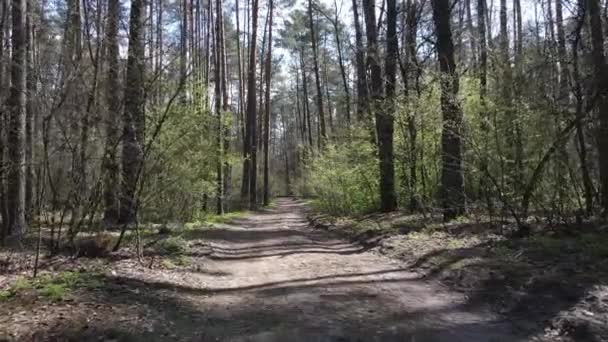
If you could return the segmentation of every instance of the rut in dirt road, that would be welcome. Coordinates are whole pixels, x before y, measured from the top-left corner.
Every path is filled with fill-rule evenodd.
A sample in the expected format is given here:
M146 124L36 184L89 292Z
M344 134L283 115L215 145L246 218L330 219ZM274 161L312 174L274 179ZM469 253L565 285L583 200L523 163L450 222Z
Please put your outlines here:
M332 236L326 232L311 229L307 223L302 204L292 199L284 198L278 200L276 209L254 214L224 227L207 231L202 236L210 250L208 272L217 276L200 275L196 282L205 286L189 294L187 300L195 302L205 318L198 336L204 340L249 341L466 341L519 341L508 324L499 322L490 312L469 307L462 295L450 292L439 284L423 281L396 262L366 250L362 247Z

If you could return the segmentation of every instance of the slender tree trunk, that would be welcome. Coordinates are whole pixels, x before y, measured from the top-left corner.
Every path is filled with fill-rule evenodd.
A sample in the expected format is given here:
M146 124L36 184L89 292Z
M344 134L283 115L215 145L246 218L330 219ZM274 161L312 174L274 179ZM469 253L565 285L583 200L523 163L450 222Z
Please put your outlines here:
M27 222L30 223L34 214L34 181L35 179L33 154L34 150L34 126L35 114L34 101L36 93L36 83L34 71L34 49L35 43L34 38L36 7L33 1L29 0L27 2L26 34L27 44L27 72L26 85L27 89L26 120L25 163L26 169L25 201L26 215Z
M356 80L357 88L357 120L361 122L368 116L368 108L367 104L368 98L366 65L365 59L366 57L363 42L363 35L359 17L357 0L352 0L353 15L355 30L355 58L357 81Z
M318 55L317 43L317 39L315 31L315 24L313 19L313 15L312 0L308 0L308 12L310 29L311 41L313 57L313 70L315 75L315 79L317 94L317 103L318 115L320 123L320 130L319 145L323 146L327 138L325 120L323 104L323 94L321 86L321 82L319 70Z
M342 46L340 24L337 11L337 4L335 10L335 14L332 23L334 27L334 32L336 43L336 47L338 54L338 62L340 70L343 85L344 89L346 106L346 117L347 123L350 127L351 117L351 99L344 61L342 49Z
M0 226L0 242L8 233L8 220L9 216L7 210L5 182L5 148L6 144L5 135L5 129L6 115L5 111L0 111L0 218L2 221L2 226ZM8 4L8 0L0 0L0 83L0 103L4 103L6 92L5 90L9 88L8 77L6 77L4 60L5 56L5 35L5 26L8 26L8 13L9 9Z
M583 184L585 203L585 211L588 216L593 213L594 197L594 188L589 171L588 162L587 144L585 137L585 130L583 125L578 119L576 127L576 134L578 149L579 162ZM580 77L579 64L579 45L581 38L581 32L583 25L585 16L584 11L585 7L579 6L580 14L580 23L575 33L575 37L572 41L572 69L573 91L576 102L576 117L581 117L583 114L584 99Z
M270 203L269 178L269 151L270 129L271 103L270 94L271 87L272 47L273 16L273 0L269 0L268 7L269 5L268 45L268 49L266 58L265 77L266 88L265 99L264 133L264 154L263 195L263 205L267 207Z
M309 106L308 97L308 86L307 82L308 78L306 73L304 59L304 53L302 48L300 51L300 64L302 72L303 88L304 113L305 117L305 125L307 125L308 131L308 142L311 149L313 148L312 129L310 110Z
M258 11L258 0L252 0L251 36L249 47L248 81L247 102L247 118L246 141L247 149L243 169L243 181L247 183L245 197L249 199L249 208L253 210L257 208L257 185L256 181L257 173L256 123L257 119L256 106L256 74L255 69L256 65L257 43ZM249 175L246 178L245 174Z
M462 111L457 99L459 88L459 81L454 58L454 49L450 24L449 0L432 0L433 18L437 39L437 54L441 75L441 105L443 116L442 143L442 175L441 179L442 189L442 196L445 220L450 220L465 213L466 203L464 189L464 178L463 174L461 142L462 136Z
M215 37L213 46L214 54L214 77L215 99L215 110L217 122L216 132L217 136L216 141L216 198L216 214L221 215L224 213L223 201L224 179L223 169L224 164L223 155L224 155L223 136L224 131L223 124L223 119L222 74L223 76L221 48L222 15L222 0L216 0L215 11L216 9L215 28Z
M486 17L486 5L485 0L478 0L477 4L478 18L479 22L478 23L480 52L479 59L479 71L480 87L479 91L480 111L480 125L482 137L481 142L488 141L490 125L486 99L487 93L487 61L488 57L487 50L487 46L486 23L485 25ZM485 198L489 209L491 210L491 202L488 197L490 185L487 180L488 158L487 153L483 152L483 154L480 158L480 165L479 167L481 171L480 182L480 196Z
M103 162L104 176L104 221L107 226L112 226L118 223L120 206L116 189L120 178L117 152L119 141L119 134L118 130L120 119L120 107L119 74L120 74L119 65L118 28L120 20L120 5L119 0L108 0L106 35L106 50L108 66L106 84L106 101L108 109L105 124L105 150Z
M404 90L406 98L409 96L409 89L412 85L411 79L416 82L419 74L417 58L417 44L416 40L417 34L418 9L417 0L408 0L406 4L406 32L405 36L406 64L406 71L404 77ZM409 168L408 187L410 197L409 204L409 208L412 212L418 209L419 205L417 197L417 140L416 113L410 113L407 121L409 140Z
M125 88L122 145L122 171L123 175L120 208L120 223L127 224L136 222L137 216L136 190L140 171L143 165L144 111L144 49L142 36L143 34L144 0L132 0L129 27L129 41Z
M26 0L12 0L12 26L11 45L12 49L11 68L11 85L7 106L9 114L9 123L7 132L8 160L9 164L7 181L8 234L19 238L27 231L27 223L25 218L26 182L25 163L26 97L27 61L26 54L27 50L26 9Z
M608 71L605 59L604 42L600 13L599 0L580 0L585 1L586 9L585 13L589 14L589 20L592 49L591 57L594 71L594 83L597 99L597 108L599 115L599 127L597 137L599 155L600 187L600 200L603 210L602 214L605 218L608 214Z
M245 140L244 107L243 103L245 95L243 77L243 70L240 37L241 39L240 23L239 0L235 0L236 31L237 37L236 42L237 56L238 78L238 88L239 86L238 95L238 112L240 119L241 127L240 125L241 134L241 138L245 144Z
M376 123L378 134L378 147L380 163L380 187L381 209L384 213L396 210L397 206L397 198L395 190L394 171L394 154L393 147L395 99L396 75L397 69L398 39L396 30L397 22L397 11L396 0L387 0L387 39L385 64L386 92L386 103L384 109L377 110Z

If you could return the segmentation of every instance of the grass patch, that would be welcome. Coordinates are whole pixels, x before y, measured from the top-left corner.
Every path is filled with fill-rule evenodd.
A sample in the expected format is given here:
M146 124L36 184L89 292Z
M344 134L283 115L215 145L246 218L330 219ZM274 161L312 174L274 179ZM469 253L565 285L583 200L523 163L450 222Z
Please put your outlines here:
M169 269L174 269L180 267L187 267L191 265L192 264L192 260L190 257L182 255L172 257L163 259L161 262L161 266L164 268Z
M210 215L205 218L204 221L209 224L223 224L228 223L236 219L244 218L248 213L247 211L236 211L234 212L230 212L223 215Z
M0 301L7 301L19 295L30 293L36 296L46 298L52 301L60 301L66 299L75 289L86 288L97 288L102 286L100 274L87 272L73 272L69 271L56 274L46 274L36 278L28 278L22 277L17 279L13 285L9 289L0 291Z

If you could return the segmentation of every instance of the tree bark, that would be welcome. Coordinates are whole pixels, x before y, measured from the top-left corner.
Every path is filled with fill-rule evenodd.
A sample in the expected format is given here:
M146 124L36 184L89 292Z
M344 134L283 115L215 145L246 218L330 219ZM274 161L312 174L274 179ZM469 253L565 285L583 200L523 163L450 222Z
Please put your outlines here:
M367 103L368 99L367 80L367 76L365 58L365 52L363 42L363 36L358 9L357 0L352 0L353 16L355 31L355 58L357 81L356 80L357 90L357 120L361 122L368 116L368 110Z
M396 30L397 22L397 11L396 0L387 0L387 38L385 66L386 90L386 99L385 108L381 109L376 109L376 123L378 134L378 144L380 175L380 187L381 211L388 212L396 210L397 206L397 197L395 192L393 139L394 131L395 91L396 81L398 46L398 39Z
M143 166L144 116L144 55L143 34L144 0L132 0L129 27L129 41L124 100L123 129L122 141L123 145L122 156L122 171L123 175L122 186L122 192L120 204L120 223L129 224L136 222L137 214L136 192L139 175Z
M266 89L265 96L264 136L263 139L264 154L263 195L263 205L267 207L270 203L269 178L269 150L270 128L271 105L270 92L271 87L272 63L272 42L273 20L273 0L269 0L269 5L268 46L266 59L265 76Z
M315 76L316 87L317 93L317 105L318 115L320 123L320 138L319 145L323 146L327 138L323 102L323 95L319 70L317 40L315 32L315 24L313 18L312 0L308 0L308 12L310 29L311 41L313 57L313 69Z
M104 188L103 192L104 204L104 221L107 226L113 226L118 222L120 205L118 199L117 186L120 178L117 152L119 141L119 133L118 129L120 121L120 111L121 107L119 85L119 76L120 72L119 61L118 32L118 27L120 20L120 4L119 0L108 0L106 36L106 50L108 66L106 84L106 101L108 108L105 124L105 150L103 162L104 176Z
M11 83L9 97L7 104L9 115L9 119L7 135L8 159L9 164L7 178L8 234L20 238L27 231L27 223L25 217L25 190L26 181L25 164L26 96L27 61L26 54L27 47L26 34L26 0L12 0L12 28L11 43L12 49L11 68Z
M449 0L432 0L433 18L437 39L437 55L441 74L441 105L443 116L442 143L442 175L441 180L442 192L441 196L444 210L444 220L451 220L465 213L466 205L464 186L461 143L462 135L462 110L458 101L459 82L454 57L454 49L450 24Z
M580 0L585 2L586 12L589 16L590 33L592 46L592 50L591 57L593 65L595 94L597 97L597 108L599 115L599 127L597 136L600 178L600 200L603 210L602 214L605 218L608 214L608 71L605 59L604 42L600 12L599 0Z
M252 15L251 22L251 34L249 50L248 77L247 105L246 154L243 166L243 179L245 192L243 198L249 199L249 208L253 210L257 208L257 186L256 181L257 173L256 120L257 122L256 103L256 74L255 69L256 65L257 45L258 9L258 0L252 0L252 6L251 11Z

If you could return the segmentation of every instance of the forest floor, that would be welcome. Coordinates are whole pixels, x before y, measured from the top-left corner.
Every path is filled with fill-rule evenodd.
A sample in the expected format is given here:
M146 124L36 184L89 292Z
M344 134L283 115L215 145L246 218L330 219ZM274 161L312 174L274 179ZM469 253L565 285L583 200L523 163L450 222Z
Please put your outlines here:
M311 218L321 229L310 227L306 205L293 199L281 198L273 208L209 225L172 228L169 232L146 228L142 232L144 255L139 261L129 248L102 258L78 258L58 257L43 260L42 273L34 280L24 277L24 271L6 266L0 277L0 341L340 341L551 341L568 340L568 335L545 327L562 311L548 310L550 316L538 316L530 310L543 302L562 304L563 300L542 294L553 295L552 285L543 285L537 292L529 291L540 300L523 297L528 305L519 315L512 314L515 309L496 310L497 296L485 295L501 291L511 297L512 292L504 290L505 281L500 266L493 267L500 284L495 288L481 288L486 282L470 283L464 291L459 288L462 280L449 282L449 277L432 277L433 269L443 268L477 258L474 253L454 252L473 248L483 242L448 239L439 235L426 240L420 233L400 228L391 233L373 228L377 222L368 218L365 231L357 231L351 220L338 222L317 216ZM592 287L588 281L571 294L568 308L574 308L580 300L589 304L585 308L575 309L584 318L606 326L606 311L601 312L588 303L602 303L608 307L606 291L595 279ZM583 331L575 328L575 341L602 341ZM447 258L444 264L435 264L437 257ZM469 267L461 266L459 272L465 274ZM575 265L573 279L578 273L579 265ZM512 263L524 258L519 253ZM5 261L8 255L4 251L0 259ZM29 260L22 255L14 258ZM320 224L325 220L333 224Z
M355 218L339 218L313 213L308 214L314 227L336 233L370 248L375 252L403 262L407 269L418 273L421 279L440 282L452 290L464 294L470 306L482 303L490 306L493 312L512 323L516 330L526 334L526 340L543 341L608 341L608 227L589 222L548 224L544 218L530 224L528 233L517 236L514 222L507 219L468 216L448 223L442 222L441 215L412 215L396 212L388 214L373 214Z

